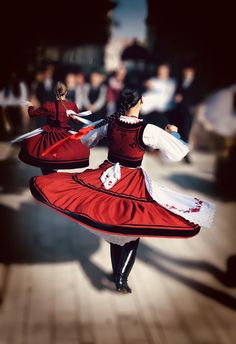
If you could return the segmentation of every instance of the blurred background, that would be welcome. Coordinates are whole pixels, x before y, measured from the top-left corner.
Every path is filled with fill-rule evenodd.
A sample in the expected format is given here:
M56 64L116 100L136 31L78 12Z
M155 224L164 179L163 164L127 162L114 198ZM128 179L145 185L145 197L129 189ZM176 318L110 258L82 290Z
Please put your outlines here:
M6 3L1 15L0 94L0 202L1 218L0 241L0 343L41 343L140 343L235 343L236 276L235 230L236 190L236 84L235 13L230 2L197 1L121 0L72 1L65 3L44 0L30 5L25 2ZM28 182L31 177L40 173L39 169L25 165L16 158L20 148L7 142L16 136L41 126L44 122L30 119L23 102L30 99L36 107L54 99L53 88L58 80L64 81L69 89L67 99L76 102L81 110L91 110L93 120L109 116L116 111L119 93L126 86L140 89L144 98L142 117L144 121L164 127L167 122L177 125L183 139L191 144L192 152L180 163L171 164L161 160L155 152L148 152L143 165L153 179L181 191L211 200L218 206L212 230L204 230L195 238L187 240L145 239L141 243L136 266L131 277L134 293L127 296L117 295L107 275L110 271L109 246L70 221L36 204L29 193ZM97 167L106 157L106 146L103 142L91 152L91 167Z

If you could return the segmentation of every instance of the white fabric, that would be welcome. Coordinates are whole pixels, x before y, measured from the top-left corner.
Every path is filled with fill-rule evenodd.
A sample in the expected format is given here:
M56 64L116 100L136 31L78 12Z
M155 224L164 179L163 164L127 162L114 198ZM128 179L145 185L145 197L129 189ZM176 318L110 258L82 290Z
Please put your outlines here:
M203 108L202 114L210 123L216 133L225 137L236 137L236 112L234 108L233 103L234 96L236 92L236 84L231 86L220 90L211 95L204 103Z
M31 137L41 134L44 130L42 128L38 128L34 130L30 132L29 132L17 137L9 142L11 143L12 144L13 144L17 142L20 142Z
M101 175L100 179L102 182L104 187L108 190L112 188L121 177L121 171L119 163L117 163L115 164L103 172L102 177Z
M79 117L88 116L92 114L92 112L88 110L89 111L85 111L77 113L75 111L71 110L66 110L66 112L67 116L72 115L78 116Z
M135 116L127 116L123 115L121 116L120 116L119 120L122 122L131 124L135 124L141 122L143 122L143 120Z
M199 225L207 228L211 227L215 211L215 206L211 203L205 200L204 200L174 191L156 182L151 180L151 179L143 169L145 180L146 187L150 195L157 203L161 205L168 210L175 214L179 215L185 219L189 221Z
M36 136L40 134L45 131L41 128L38 128L34 130L26 133L22 135L17 137L9 142L9 143L14 144L12 143L20 142L26 139ZM73 134L77 134L77 132L72 130L68 130L69 133Z
M75 119L80 122L86 125L89 125L93 122L91 121L90 121L81 117L74 115L74 119Z
M160 149L161 153L170 160L175 161L179 161L184 158L183 157L187 155L189 151L188 145L184 143L180 140L175 137L164 130L152 124L148 124L145 128L143 134L143 141L145 145L153 149Z
M93 147L103 138L107 136L107 133L108 125L106 125L92 131L85 136L81 139L81 142L89 147ZM96 122L92 124L95 125Z
M170 110L171 106L171 102L173 99L174 93L176 88L176 84L174 80L172 79L163 80L156 78L151 78L150 81L151 86L150 90L144 93L143 96L143 100L142 112L143 114L147 114L153 111L155 111L164 112Z
M93 230L87 227L83 227L87 230L104 240L110 243L116 244L120 246L124 246L127 243L131 241L134 241L138 239L138 237L125 236L121 235L114 235L101 232L97 231L96 232Z
M90 111L86 111L79 113L74 112L76 111L70 110L66 110L67 117L71 117L69 116L73 115L73 119L77 119L75 120L82 122L84 124L89 125L93 122L91 121L90 121L81 117L86 116L88 116L92 114L92 112Z

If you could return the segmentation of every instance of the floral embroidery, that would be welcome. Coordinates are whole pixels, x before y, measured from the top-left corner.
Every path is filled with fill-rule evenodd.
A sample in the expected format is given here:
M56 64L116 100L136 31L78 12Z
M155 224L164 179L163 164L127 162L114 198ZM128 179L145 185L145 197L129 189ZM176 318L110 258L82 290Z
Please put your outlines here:
M186 213L194 213L199 212L202 206L203 201L199 200L198 198L194 198L195 202L195 206L186 210L182 209L178 209L178 208L172 205L165 204L165 206L168 208L166 209L173 210L178 210L179 212Z

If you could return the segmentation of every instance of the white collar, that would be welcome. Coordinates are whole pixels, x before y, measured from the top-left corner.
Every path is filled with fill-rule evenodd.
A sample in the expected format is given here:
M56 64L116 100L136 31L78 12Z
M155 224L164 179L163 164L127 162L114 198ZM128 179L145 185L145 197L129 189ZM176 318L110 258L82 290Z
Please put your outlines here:
M119 117L119 120L123 122L133 124L138 123L142 121L143 121L143 120L136 117L134 117L122 115L122 116Z

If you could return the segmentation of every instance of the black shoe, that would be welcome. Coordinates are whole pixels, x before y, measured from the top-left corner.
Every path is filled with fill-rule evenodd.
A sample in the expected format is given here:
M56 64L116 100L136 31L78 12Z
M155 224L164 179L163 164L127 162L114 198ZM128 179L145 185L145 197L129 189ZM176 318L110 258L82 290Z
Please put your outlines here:
M116 278L115 282L117 291L121 293L131 293L132 291L127 282L128 281L128 277L133 266L135 261L137 249L139 243L139 239L137 239L137 240L129 242L122 247L119 264L116 273Z
M120 275L117 277L116 284L116 290L121 293L125 294L130 293L132 293L132 289L129 286L127 282L127 280L124 275Z

